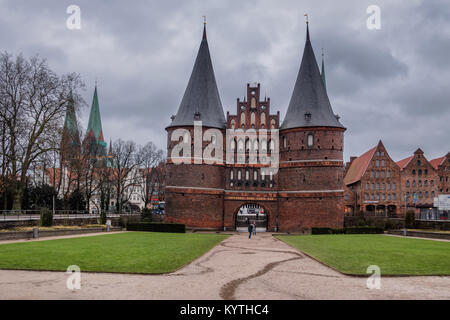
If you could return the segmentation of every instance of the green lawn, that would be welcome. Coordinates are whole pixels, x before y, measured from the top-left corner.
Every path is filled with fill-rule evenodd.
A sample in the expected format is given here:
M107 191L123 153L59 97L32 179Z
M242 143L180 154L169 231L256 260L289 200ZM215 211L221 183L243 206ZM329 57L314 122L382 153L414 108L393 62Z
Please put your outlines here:
M308 235L304 236L278 236L279 239L297 248L306 254L346 274L366 274L368 265L379 265L382 275L450 275L450 242L393 237L381 235Z
M94 236L23 243L0 244L0 269L60 270L65 271L69 265L78 265L82 271L144 273L162 273L171 272L192 261L200 256L228 237L227 235L211 234L182 234L138 232Z

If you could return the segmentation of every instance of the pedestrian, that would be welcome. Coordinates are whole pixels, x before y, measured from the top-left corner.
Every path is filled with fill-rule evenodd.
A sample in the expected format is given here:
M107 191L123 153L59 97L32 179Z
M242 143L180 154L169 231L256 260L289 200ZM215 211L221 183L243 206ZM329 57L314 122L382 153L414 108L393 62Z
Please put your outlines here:
M249 219L247 216L245 221L248 226L250 224Z
M256 222L253 222L253 235L256 235Z
M253 230L253 224L249 224L248 227L249 235L249 239L251 239L251 237Z

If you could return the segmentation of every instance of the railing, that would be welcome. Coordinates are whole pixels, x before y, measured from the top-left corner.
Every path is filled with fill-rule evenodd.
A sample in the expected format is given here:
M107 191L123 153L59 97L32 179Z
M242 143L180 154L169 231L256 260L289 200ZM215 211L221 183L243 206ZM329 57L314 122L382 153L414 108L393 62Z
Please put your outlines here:
M40 210L0 210L0 221L17 221L36 220L40 220ZM97 212L94 213L85 211L61 210L55 210L55 214L53 215L53 219L65 219L88 218L99 218L101 213ZM111 211L106 213L108 218L117 217L124 215L137 214L137 212L123 212L120 214L116 212Z

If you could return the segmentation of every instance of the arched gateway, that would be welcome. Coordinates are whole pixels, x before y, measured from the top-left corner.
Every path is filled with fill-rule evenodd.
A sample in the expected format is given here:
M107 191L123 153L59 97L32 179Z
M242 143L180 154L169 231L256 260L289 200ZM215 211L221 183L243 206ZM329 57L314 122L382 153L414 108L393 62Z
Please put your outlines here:
M236 231L241 232L248 232L248 224L255 221L257 228L257 232L266 232L268 224L268 214L265 209L257 204L252 203L248 203L241 206L238 210L236 214Z

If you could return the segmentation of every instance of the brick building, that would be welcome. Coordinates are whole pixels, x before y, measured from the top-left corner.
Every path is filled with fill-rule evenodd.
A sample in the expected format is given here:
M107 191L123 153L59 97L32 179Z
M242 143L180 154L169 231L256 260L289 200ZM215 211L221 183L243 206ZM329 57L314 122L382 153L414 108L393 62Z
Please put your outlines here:
M228 113L225 119L210 56L205 27L200 47L188 85L176 115L172 117L172 122L166 129L168 133L168 153L166 183L166 221L184 223L189 227L215 229L246 229L245 219L255 220L259 230L304 231L316 226L343 227L343 179L344 175L343 156L344 134L345 129L333 111L327 95L324 78L324 69L320 72L312 47L307 25L306 41L300 68L286 116L281 123L280 112L272 112L270 98L261 98L260 84L247 85L247 96L243 101L237 99L236 114ZM268 133L266 137L246 135L227 137L223 152L227 161L211 163L196 156L196 142L201 148L202 156L209 146L209 141L213 144L217 143L217 136L238 128L248 134L251 130ZM279 169L267 168L264 157L272 159L279 157ZM202 121L202 132L195 134L195 121ZM214 136L197 143L195 136L208 136L212 131ZM182 165L176 162L183 158Z
M344 201L345 205L345 212L349 214L360 211L387 216L401 216L408 210L414 210L419 215L429 211L433 206L433 199L440 194L448 193L448 177L450 173L450 166L449 155L428 161L419 147L414 154L397 162L392 161L381 140L377 146L371 149L359 157L351 157L350 161L346 164L344 181L345 185ZM436 207L431 210L436 211Z
M397 164L392 160L380 139L379 144L359 157L352 157L346 165L346 171L344 181L346 186L344 198L345 202L345 211L350 213L356 211L376 212L382 214L390 216L394 215L398 210L399 206L400 192L400 170Z

